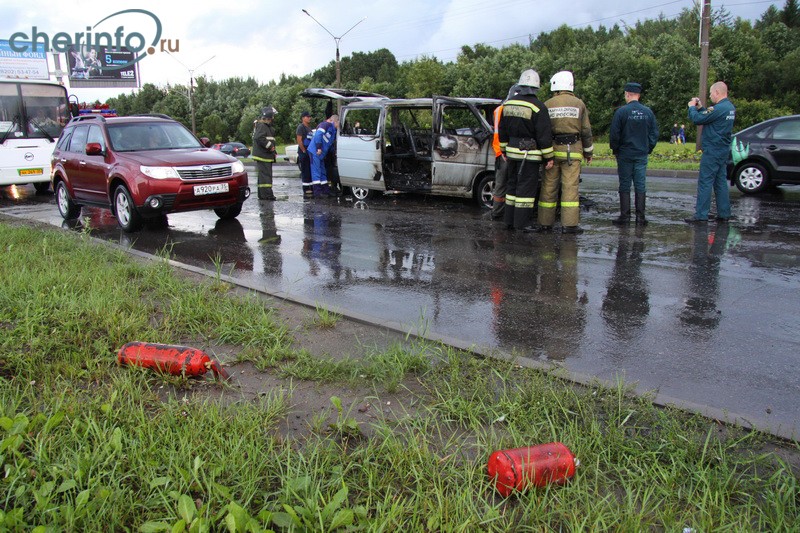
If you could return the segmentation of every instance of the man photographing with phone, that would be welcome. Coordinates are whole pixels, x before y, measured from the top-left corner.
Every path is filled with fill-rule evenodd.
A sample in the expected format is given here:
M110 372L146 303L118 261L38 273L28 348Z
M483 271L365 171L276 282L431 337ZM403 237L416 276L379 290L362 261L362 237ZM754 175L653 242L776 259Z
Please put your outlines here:
M694 217L685 219L686 223L695 224L707 223L711 202L712 187L717 201L717 221L729 221L731 213L727 176L727 161L731 143L731 136L736 113L735 108L728 98L728 88L724 82L718 81L710 87L710 100L714 105L707 108L702 107L699 97L694 97L688 103L688 117L696 125L703 125L702 138L702 154L698 179L696 207Z

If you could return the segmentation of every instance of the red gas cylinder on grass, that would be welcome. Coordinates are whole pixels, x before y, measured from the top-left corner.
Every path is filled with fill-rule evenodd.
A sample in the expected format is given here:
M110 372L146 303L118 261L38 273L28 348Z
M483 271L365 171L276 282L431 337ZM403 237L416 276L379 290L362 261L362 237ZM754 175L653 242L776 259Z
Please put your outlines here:
M534 446L495 451L488 460L488 473L490 478L495 480L497 490L502 496L507 497L515 490L520 491L531 485L541 487L551 483L562 484L575 475L575 469L580 463L566 446L558 441Z
M184 346L137 342L130 342L123 346L118 353L118 363L124 365L139 366L175 375L200 376L211 370L216 378L229 379L229 375L220 364L203 351L198 349Z

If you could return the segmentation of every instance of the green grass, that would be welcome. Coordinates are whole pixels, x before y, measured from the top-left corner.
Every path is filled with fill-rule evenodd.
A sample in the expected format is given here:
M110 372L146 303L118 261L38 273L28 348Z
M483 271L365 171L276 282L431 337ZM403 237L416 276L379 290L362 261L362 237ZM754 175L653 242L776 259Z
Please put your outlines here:
M699 170L699 165L701 153L696 151L694 143L681 145L664 142L660 142L656 146L648 161L648 169L655 170ZM616 161L607 142L594 142L594 156L591 166L606 168L616 168Z
M724 427L701 417L655 407L645 398L632 397L624 387L579 387L548 374L422 342L410 342L342 361L315 358L291 340L292 324L286 324L258 298L225 292L214 279L195 285L175 275L164 261L141 263L116 250L95 244L85 235L0 225L0 530L5 531L259 531L394 531L682 531L795 531L800 518L798 475L774 450L792 458L800 455L797 443L782 443L760 433ZM329 399L336 419L326 429L322 415L307 434L294 438L281 431L293 402L291 385L269 389L255 401L213 402L195 380L170 378L115 364L115 352L127 341L152 339L162 342L230 346L242 360L252 360L276 375L340 384L343 393ZM486 475L486 460L493 450L559 440L565 443L583 462L572 482L499 498ZM373 388L377 398L397 389L414 395L414 409L399 417L379 418L368 428L341 399L354 380Z

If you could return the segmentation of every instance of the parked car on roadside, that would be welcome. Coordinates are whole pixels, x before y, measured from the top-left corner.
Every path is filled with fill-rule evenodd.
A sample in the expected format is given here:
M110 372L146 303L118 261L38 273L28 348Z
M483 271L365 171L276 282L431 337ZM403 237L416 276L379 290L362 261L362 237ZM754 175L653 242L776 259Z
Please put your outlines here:
M299 148L297 144L287 145L285 148L285 154L283 157L283 159L292 163L295 164L297 163L298 153Z
M800 114L771 119L749 127L734 135L732 146L732 157L728 167L730 180L743 194L754 194L763 192L770 187L782 184L800 184Z
M236 142L229 142L227 143L218 143L213 145L212 148L220 151L228 155L236 157L248 157L251 153L250 149L246 145L242 143Z
M158 217L174 212L213 209L221 219L237 218L250 193L247 174L241 161L218 151L205 148L191 132L178 122L164 115L150 115L110 118L94 115L85 115L71 119L59 139L53 154L51 179L59 211L64 219L78 218L82 205L111 209L122 229L128 232L138 230L145 219Z
M491 144L493 129L490 123L494 109L500 104L500 100L485 98L459 98L439 96L415 99L392 99L379 95L334 89L309 88L302 95L309 98L324 98L341 102L341 122L337 142L338 169L342 185L349 187L355 199L364 199L377 192L400 191L469 198L484 206L491 206L495 159Z

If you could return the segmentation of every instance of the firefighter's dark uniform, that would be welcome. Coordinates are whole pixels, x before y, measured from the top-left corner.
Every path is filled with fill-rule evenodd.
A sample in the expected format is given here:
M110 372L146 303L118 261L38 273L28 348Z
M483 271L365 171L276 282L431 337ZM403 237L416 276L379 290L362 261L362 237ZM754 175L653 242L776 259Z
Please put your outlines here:
M546 106L533 94L533 90L524 90L505 102L499 124L499 138L501 146L505 151L508 162L504 220L508 228L519 229L532 229L535 199L541 163L553 158L552 136L550 120Z
M253 133L253 147L252 158L255 160L258 173L258 196L259 200L276 200L272 187L273 178L272 165L276 160L276 146L274 129L272 123L262 119L256 121Z
M564 229L577 227L579 223L579 186L581 166L584 157L591 158L593 151L593 138L586 105L570 91L560 91L545 103L550 117L553 136L553 145L555 162L552 168L545 170L538 205L538 222L543 228L552 227L555 219L559 190L561 191L561 222Z

